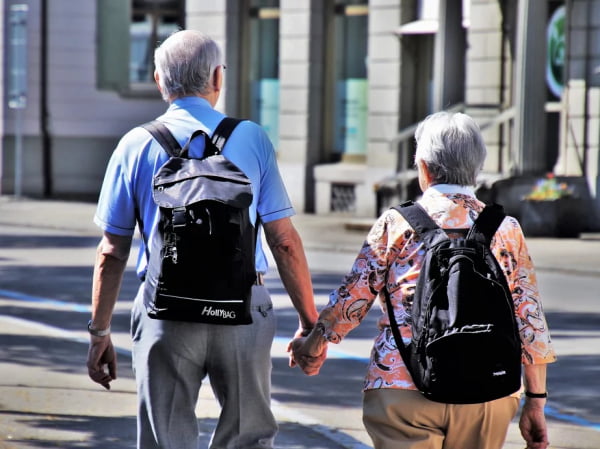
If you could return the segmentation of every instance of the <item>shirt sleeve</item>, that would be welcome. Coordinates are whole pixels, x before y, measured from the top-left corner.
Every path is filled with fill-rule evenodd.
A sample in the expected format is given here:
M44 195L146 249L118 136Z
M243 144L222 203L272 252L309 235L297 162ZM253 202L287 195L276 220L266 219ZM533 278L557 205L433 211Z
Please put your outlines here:
M390 255L390 237L389 232L393 227L391 214L384 214L376 222L370 231L361 249L354 262L350 272L344 279L340 287L331 293L328 305L320 312L319 322L324 326L324 336L333 343L338 343L353 329L358 326L367 314L381 290L385 287L389 263L388 259Z
M278 167L276 156L273 146L264 130L256 123L247 120L240 123L229 139L223 150L223 154L232 162L238 166L252 181L254 199L251 210L253 220L255 211L263 222L268 222L294 215L294 211Z
M127 135L120 142L110 158L105 174L94 219L95 223L104 231L123 236L130 236L134 234L136 223L135 198L134 198L129 163L126 157Z
M537 364L550 363L556 360L556 356L551 341L550 335L539 292L535 270L520 226L516 219L508 216L502 224L502 232L496 234L492 247L493 252L507 276L508 284L514 303L517 322L522 343L522 364Z

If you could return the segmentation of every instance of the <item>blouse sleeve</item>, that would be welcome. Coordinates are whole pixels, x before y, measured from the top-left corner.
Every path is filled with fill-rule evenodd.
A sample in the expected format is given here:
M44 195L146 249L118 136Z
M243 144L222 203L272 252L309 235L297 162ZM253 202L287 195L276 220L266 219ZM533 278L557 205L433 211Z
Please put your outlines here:
M338 343L353 329L358 326L367 314L385 284L389 263L389 257L394 238L390 234L392 218L388 212L379 218L371 229L361 249L354 262L350 272L344 279L340 287L331 293L328 305L320 312L319 322L323 325L325 338L334 343Z
M514 303L517 323L522 343L522 358L523 364L536 364L551 363L557 359L553 347L539 292L535 270L520 226L516 219L509 217L502 224L501 232L497 233L492 244L492 249L506 275Z

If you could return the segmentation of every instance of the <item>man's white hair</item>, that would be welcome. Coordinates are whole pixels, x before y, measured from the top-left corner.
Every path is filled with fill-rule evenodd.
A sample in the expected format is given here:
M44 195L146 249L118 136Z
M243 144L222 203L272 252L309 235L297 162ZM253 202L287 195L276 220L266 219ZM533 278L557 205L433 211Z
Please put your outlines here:
M155 51L154 60L159 79L159 83L163 99L168 101L187 96L193 96L205 93L209 86L210 81L217 67L223 64L221 51L214 40L200 32L192 30L181 30L170 35Z

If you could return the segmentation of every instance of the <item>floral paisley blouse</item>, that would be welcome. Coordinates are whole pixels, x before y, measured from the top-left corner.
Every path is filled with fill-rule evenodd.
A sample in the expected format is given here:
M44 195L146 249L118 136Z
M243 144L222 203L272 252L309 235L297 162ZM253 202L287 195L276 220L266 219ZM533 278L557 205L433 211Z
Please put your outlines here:
M330 342L338 343L353 329L358 326L377 299L382 312L378 322L379 333L375 339L364 384L364 390L384 388L416 389L398 351L390 329L384 297L378 294L384 287L388 289L402 336L406 343L410 342L411 332L407 320L424 254L424 250L413 230L397 211L390 209L381 215L370 231L354 263L350 273L346 276L341 286L331 293L328 305L320 313L319 321L324 326L325 336ZM512 217L506 217L493 238L491 245L492 251L506 274L514 302L518 325L522 342L522 364L542 364L552 362L556 359L539 295L534 268L518 221ZM458 229L470 227L485 205L476 199L472 189L453 185L436 185L427 189L419 202L442 228Z

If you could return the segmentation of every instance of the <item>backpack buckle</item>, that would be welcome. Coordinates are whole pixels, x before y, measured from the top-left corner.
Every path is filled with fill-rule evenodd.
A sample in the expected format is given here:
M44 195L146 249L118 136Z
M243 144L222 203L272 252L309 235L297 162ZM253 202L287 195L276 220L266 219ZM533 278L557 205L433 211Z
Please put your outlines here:
M173 230L176 231L183 228L187 225L187 212L186 207L177 207L173 209L172 214L172 220Z

